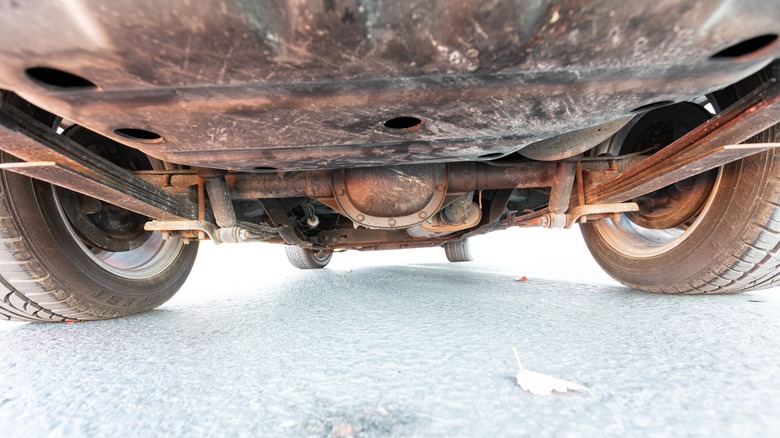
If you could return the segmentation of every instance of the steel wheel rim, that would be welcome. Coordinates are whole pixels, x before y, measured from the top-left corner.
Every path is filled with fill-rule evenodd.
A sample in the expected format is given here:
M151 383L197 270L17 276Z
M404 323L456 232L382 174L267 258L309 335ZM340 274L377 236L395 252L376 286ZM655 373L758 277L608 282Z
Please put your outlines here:
M137 248L129 251L113 252L87 246L69 222L55 192L54 198L57 210L65 226L69 236L83 253L93 262L104 270L123 278L135 280L147 279L159 275L174 264L184 245L183 239L176 237L169 237L166 241L160 232L153 232L144 244Z
M312 250L312 255L315 259L316 260L322 262L327 260L330 256L331 252L328 250L320 249L322 250Z
M151 233L146 241L140 247L127 251L110 251L87 245L71 223L63 207L57 189L52 186L53 197L58 214L65 225L68 235L77 246L81 252L100 268L116 276L132 280L142 280L154 277L161 274L174 264L183 249L184 243L182 238L171 236L167 239L163 239L162 233L157 231ZM151 169L164 169L163 163L156 160L150 160Z
M666 229L651 229L642 227L632 222L625 214L621 215L620 221L615 221L611 219L606 219L599 221L594 224L595 229L603 239L605 243L617 252L632 258L646 258L655 257L668 252L682 244L700 225L710 210L721 181L722 173L722 167L718 172L715 182L701 211L688 228L681 227Z

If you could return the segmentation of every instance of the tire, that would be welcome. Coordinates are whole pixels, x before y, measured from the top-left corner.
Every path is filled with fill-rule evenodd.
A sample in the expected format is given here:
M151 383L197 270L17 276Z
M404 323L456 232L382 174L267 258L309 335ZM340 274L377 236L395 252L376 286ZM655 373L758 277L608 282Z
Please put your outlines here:
M448 242L443 245L445 252L445 254L449 262L468 262L473 260L468 239L454 241Z
M675 237L672 230L648 230L636 226L625 214L619 222L605 220L581 225L581 230L588 248L600 266L611 276L622 283L633 288L651 292L689 294L736 293L771 288L777 284L780 273L780 260L777 256L780 245L780 152L768 151L727 165L720 169L709 197L701 210L688 228ZM777 125L752 138L748 142L778 142L780 138ZM744 95L749 89L740 90L738 85L728 93L734 96ZM722 106L732 102L716 102Z
M187 245L178 237L163 241L161 235L154 233L136 251L112 252L91 249L79 238L67 220L59 202L58 193L54 186L3 170L0 174L0 295L0 319L19 321L43 321L47 322L95 320L118 317L153 309L171 298L185 281L193 265L198 249L196 241ZM9 157L3 154L0 158L5 162Z
M289 245L285 247L285 251L288 261L295 267L301 269L321 269L328 265L328 264L332 258L333 252L332 250L314 250Z

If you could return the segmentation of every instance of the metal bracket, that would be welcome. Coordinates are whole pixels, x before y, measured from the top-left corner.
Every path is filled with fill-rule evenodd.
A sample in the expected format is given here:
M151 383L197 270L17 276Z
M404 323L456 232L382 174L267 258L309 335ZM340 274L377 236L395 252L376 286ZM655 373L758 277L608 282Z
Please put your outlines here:
M509 226L535 226L547 228L561 228L570 229L579 219L591 216L599 217L606 215L616 214L630 212L639 210L638 204L633 202L622 203L587 205L577 206L569 210L567 214L555 213L547 213L537 217L529 219L515 219Z
M291 222L289 217L286 211L278 200L274 199L263 199L258 201L262 206L273 224L277 227L278 233L285 242L285 243L305 248L313 248L314 244L301 238L297 233L295 227Z
M146 223L144 227L146 231L159 231L165 233L181 231L187 231L196 232L199 237L203 234L216 244L227 243L237 243L251 241L269 241L279 232L275 229L251 224L242 223L238 226L220 228L213 224L205 221L194 220L192 221L151 221Z
M583 205L572 208L566 215L566 223L565 228L569 229L581 218L585 218L589 215L594 215L613 214L630 212L639 210L638 204L634 202L626 202L628 203L588 205Z
M144 225L144 229L148 231L159 231L165 233L180 231L197 231L199 236L201 232L210 238L209 239L218 244L222 241L218 238L217 229L215 225L208 222L198 220L184 221L155 221L157 220L148 222Z

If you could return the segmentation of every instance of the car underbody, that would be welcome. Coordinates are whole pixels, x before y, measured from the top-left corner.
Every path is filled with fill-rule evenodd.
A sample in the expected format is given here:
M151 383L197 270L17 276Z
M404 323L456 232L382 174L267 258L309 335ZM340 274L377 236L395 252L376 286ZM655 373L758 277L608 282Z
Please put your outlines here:
M780 3L755 0L711 2L664 0L654 2L572 1L497 1L249 0L181 2L144 0L1 2L0 53L0 148L8 155L0 169L56 185L57 201L74 235L91 249L104 252L133 251L156 233L167 239L281 243L315 252L349 249L365 250L455 245L472 236L514 226L569 228L578 223L629 221L648 230L689 229L707 208L726 165L778 147L774 138L755 139L780 121L780 88L775 60L780 58Z

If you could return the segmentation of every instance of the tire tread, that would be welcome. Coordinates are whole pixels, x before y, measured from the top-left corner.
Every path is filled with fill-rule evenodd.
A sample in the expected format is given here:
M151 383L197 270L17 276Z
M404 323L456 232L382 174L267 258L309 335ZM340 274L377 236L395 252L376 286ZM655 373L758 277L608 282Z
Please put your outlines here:
M473 261L473 257L471 253L470 245L468 239L463 239L445 243L443 246L447 260L454 263L461 262L466 262Z
M299 269L322 269L329 263L333 253L330 253L327 259L323 261L316 258L311 250L291 245L285 245L285 253L289 262L295 267Z
M68 303L68 295L64 293L61 287L35 258L28 247L9 212L8 200L4 189L0 193L0 236L0 261L0 292L3 298L0 302L0 315L4 319L18 321L58 321L92 319L88 313L74 307Z
M710 268L701 278L701 282L691 282L683 293L690 294L737 293L771 288L775 286L780 278L780 259L777 255L780 251L780 224L773 219L780 214L780 203L776 202L777 197L780 193L780 179L772 178L768 180L769 188L764 193L774 197L771 199L761 198L760 217L764 218L765 222L752 222L746 235L756 237L752 239L743 239L735 246L731 254L726 256L726 260L713 264ZM652 292L672 293L680 293L667 287L646 288Z

